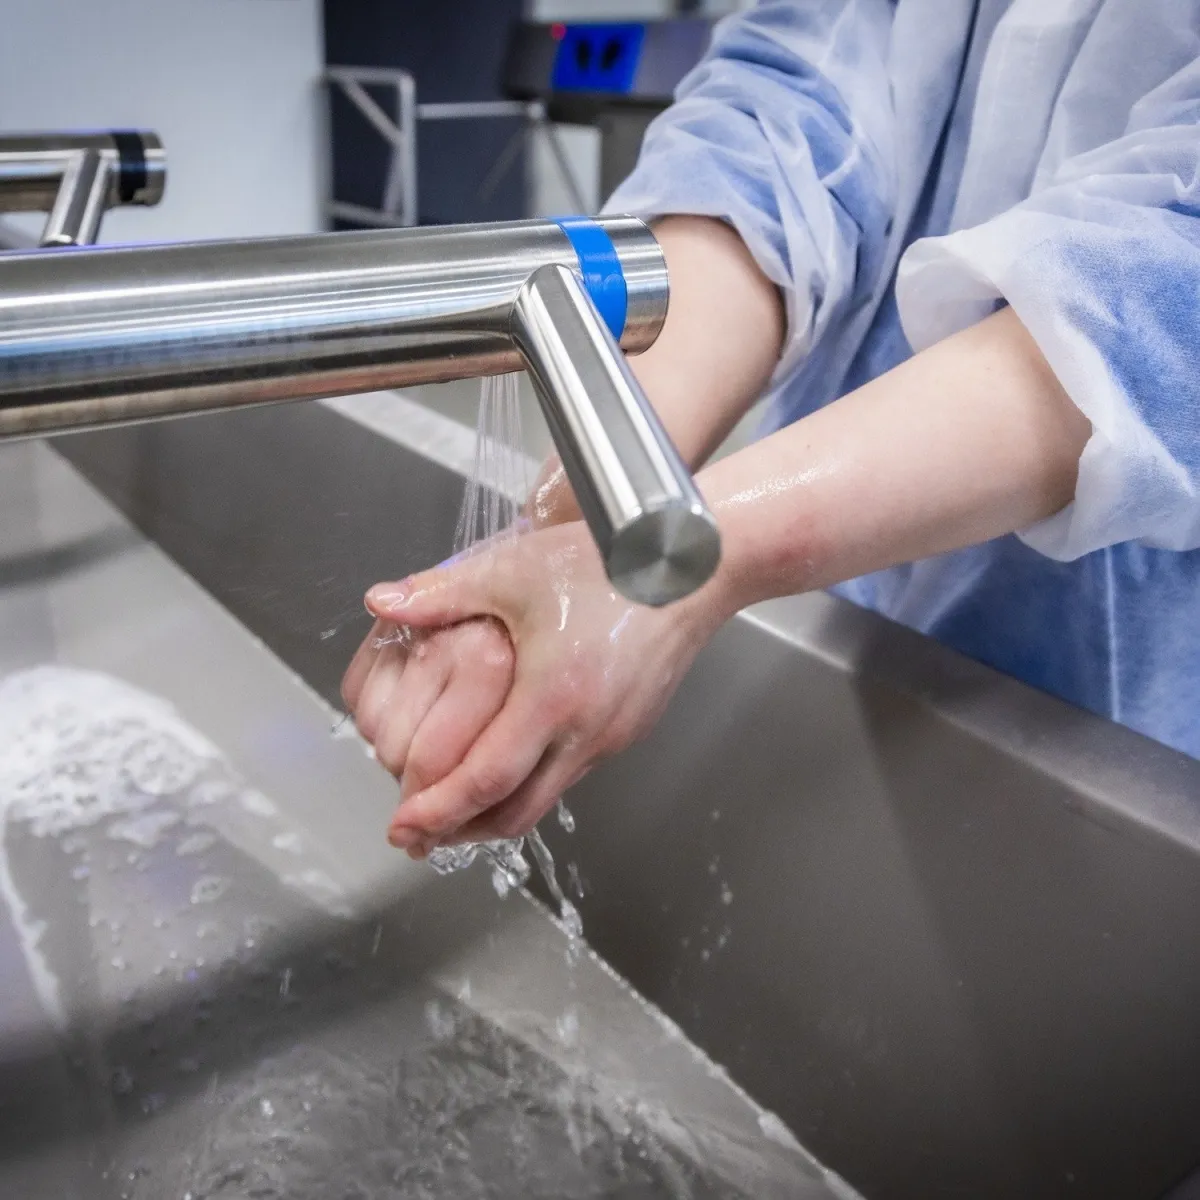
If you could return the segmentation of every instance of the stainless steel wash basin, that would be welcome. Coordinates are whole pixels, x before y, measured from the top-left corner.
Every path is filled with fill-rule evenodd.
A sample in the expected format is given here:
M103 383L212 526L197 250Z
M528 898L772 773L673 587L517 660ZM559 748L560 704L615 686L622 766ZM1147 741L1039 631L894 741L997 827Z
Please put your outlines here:
M872 615L817 594L767 605L734 621L702 655L654 737L580 784L567 799L579 821L576 835L547 834L560 858L576 863L586 891L581 907L589 942L757 1098L782 1116L808 1148L872 1200L1081 1196L1093 1200L1158 1199L1200 1164L1200 765L980 667ZM383 439L324 407L312 406L65 438L59 450L180 565L331 704L343 666L367 626L358 600L365 585L438 560L449 547L462 479L420 447ZM356 775L379 809L354 835L380 872L409 872L372 842L391 793L361 762ZM420 887L433 910L453 894L487 894L479 878Z
M540 1197L833 1197L850 1195L656 1012L522 895L499 898L484 872L441 880L388 851L381 834L394 792L353 738L331 737L331 710L47 447L30 444L0 448L0 625L0 963L0 1196L152 1200Z

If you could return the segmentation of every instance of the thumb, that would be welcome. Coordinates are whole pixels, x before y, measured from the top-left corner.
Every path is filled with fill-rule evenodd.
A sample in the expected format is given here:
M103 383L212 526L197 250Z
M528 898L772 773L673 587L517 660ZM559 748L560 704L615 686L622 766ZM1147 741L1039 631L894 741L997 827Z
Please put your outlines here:
M375 616L415 628L429 628L455 624L478 616L499 616L495 599L480 561L469 556L414 575L400 582L375 584L366 594L366 607Z

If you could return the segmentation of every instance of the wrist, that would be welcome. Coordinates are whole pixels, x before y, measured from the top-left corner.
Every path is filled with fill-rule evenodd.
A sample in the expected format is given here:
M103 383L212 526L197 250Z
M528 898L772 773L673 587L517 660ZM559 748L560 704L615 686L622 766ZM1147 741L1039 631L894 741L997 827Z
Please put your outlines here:
M748 606L779 596L801 593L833 582L839 576L835 540L821 536L822 478L826 473L789 451L781 455L777 437L771 437L717 463L697 476L697 483L717 521L721 539L721 558L713 577L697 596L707 620L720 624ZM778 502L787 496L786 511Z

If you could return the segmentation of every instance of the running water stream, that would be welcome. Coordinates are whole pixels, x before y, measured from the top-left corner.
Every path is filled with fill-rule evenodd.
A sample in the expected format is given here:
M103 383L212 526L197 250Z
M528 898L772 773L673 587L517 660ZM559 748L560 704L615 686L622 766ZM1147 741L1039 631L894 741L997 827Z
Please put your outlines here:
M482 379L473 468L465 490L455 535L454 556L464 555L480 544L519 536L522 528L522 504L533 483L524 449L518 375L506 374ZM495 840L474 845L435 847L428 857L429 864L441 874L466 868L481 854L492 866L494 886L502 894L527 882L532 872L524 851L529 852L559 910L560 921L575 954L582 935L582 919L558 882L553 856L536 829L526 837ZM574 827L574 820L559 803L559 821L569 833ZM401 629L396 635L408 641L413 634Z

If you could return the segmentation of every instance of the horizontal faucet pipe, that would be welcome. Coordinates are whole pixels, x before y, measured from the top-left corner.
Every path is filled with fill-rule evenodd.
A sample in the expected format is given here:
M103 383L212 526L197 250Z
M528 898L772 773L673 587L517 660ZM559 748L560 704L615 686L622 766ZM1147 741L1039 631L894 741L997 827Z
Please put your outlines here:
M610 577L621 592L645 604L667 604L703 584L715 568L720 549L715 524L618 348L636 354L653 343L665 319L669 287L662 252L648 227L632 217L604 217L329 234L306 237L92 250L0 254L0 440L275 402L351 394L531 369L538 398Z
M0 135L0 213L43 212L50 215L41 239L42 246L88 245L94 241L106 210L125 205L153 206L160 202L165 192L166 167L163 147L156 134L144 131L103 132Z

